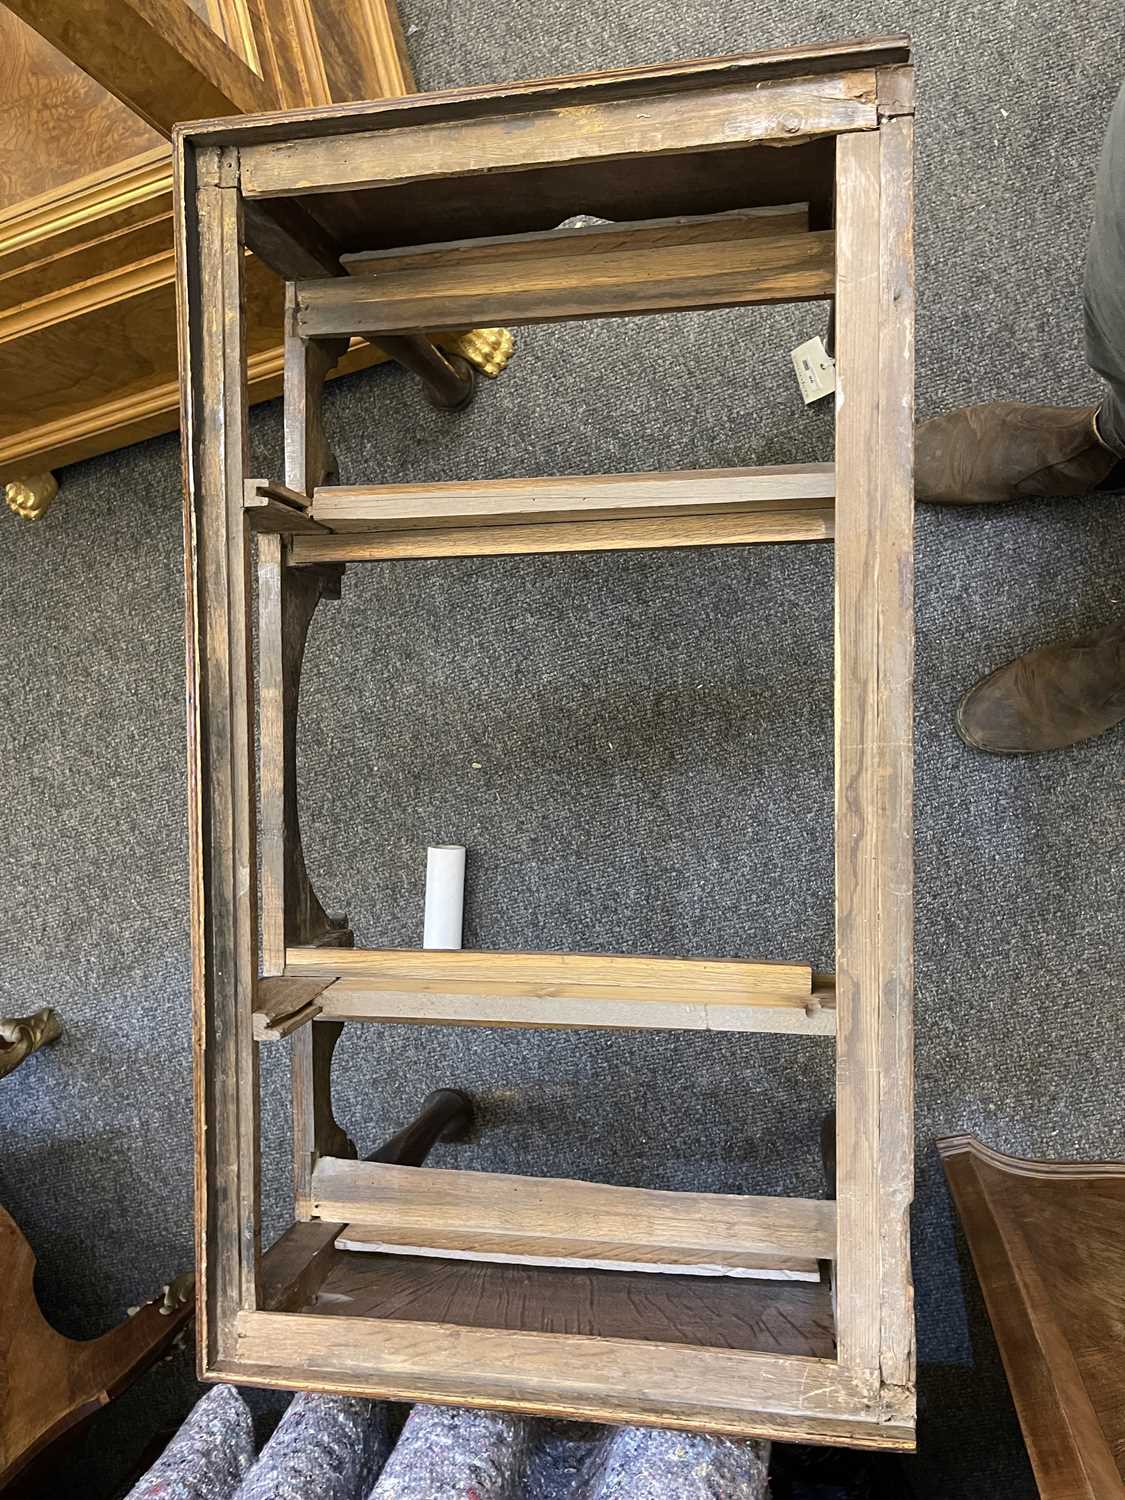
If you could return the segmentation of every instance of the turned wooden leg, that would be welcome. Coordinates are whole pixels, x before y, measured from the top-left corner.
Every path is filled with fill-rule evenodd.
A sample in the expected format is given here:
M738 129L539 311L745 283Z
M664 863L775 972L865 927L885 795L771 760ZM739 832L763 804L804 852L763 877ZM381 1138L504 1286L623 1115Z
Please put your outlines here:
M58 494L59 484L53 473L46 471L6 482L5 488L5 500L10 510L23 519L36 520L44 516Z
M464 1139L474 1124L474 1110L472 1098L458 1089L443 1088L432 1092L426 1097L416 1118L367 1157L367 1161L410 1166L421 1166L432 1148L439 1140L450 1141Z
M32 1015L24 1018L0 1019L0 1078L12 1072L33 1053L41 1048L58 1040L62 1033L61 1023L54 1008L44 1007Z
M475 375L472 366L459 354L444 355L429 339L421 335L380 335L377 342L391 357L418 376L423 381L428 401L435 406L450 411L461 410L471 402L475 394Z

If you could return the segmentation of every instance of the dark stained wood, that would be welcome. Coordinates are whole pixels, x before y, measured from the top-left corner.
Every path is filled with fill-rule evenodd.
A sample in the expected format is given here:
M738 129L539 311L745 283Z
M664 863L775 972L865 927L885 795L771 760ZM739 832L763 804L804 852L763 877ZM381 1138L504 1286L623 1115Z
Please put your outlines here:
M449 411L459 411L471 402L475 394L475 372L464 358L443 353L427 338L417 333L380 335L378 342L383 350L422 381L428 398L433 406Z
M471 1097L458 1089L442 1088L430 1093L423 1101L419 1114L407 1125L366 1157L366 1161L407 1166L421 1166L436 1143L442 1140L460 1140L473 1130L474 1122L474 1107Z
M524 95L478 118L462 117L455 132L432 112L398 129L389 128L386 117L374 120L372 130L306 138L294 132L288 140L261 145L242 142L243 192L251 199L358 191L426 180L436 185L446 177L462 178L602 160L624 161L650 154L727 150L755 141L783 142L877 128L875 71L857 70L813 78L767 81L750 90L740 86L697 89L690 94L651 94L640 107L633 99L584 100L576 106L539 108Z
M158 1297L109 1332L91 1341L74 1341L58 1333L43 1318L34 1291L35 1258L24 1236L4 1208L0 1208L0 1485L1 1490L49 1446L112 1399L162 1355L193 1314L191 1297L161 1313L162 1299Z
M576 1270L379 1255L336 1250L331 1267L308 1310L333 1316L415 1320L460 1326L596 1336L832 1358L834 1353L833 1326L828 1286L789 1282L767 1282L618 1271Z
M322 997L326 987L323 981L312 979L297 979L272 976L260 979L256 987L253 1022L255 1040L260 1041L281 1040L322 1013Z
M823 300L834 295L834 237L831 232L762 234L756 221L744 216L745 234L731 234L732 219L723 215L718 221L688 222L666 229L659 240L645 235L648 225L622 226L600 231L558 231L510 244L498 243L486 254L470 249L462 259L441 248L408 259L398 252L389 266L374 258L352 266L363 273L352 278L305 282L300 289L298 328L308 337L355 334L374 337L387 349L386 334L407 330L524 324L762 303Z
M314 1019L293 1034L291 1059L293 1110L294 1180L297 1217L304 1220L312 1216L312 1174L321 1157L356 1159L358 1148L336 1120L333 1112L331 1078L333 1052L343 1031L343 1023Z
M247 241L257 257L277 275L287 280L301 276L319 276L340 274L339 258L333 238L318 220L300 204L280 200L266 203L246 203L246 227Z
M650 220L807 202L810 217L789 240L826 246L835 187L836 299L840 306L837 507L843 518L837 561L837 845L839 900L839 1206L821 1201L664 1194L593 1184L359 1162L331 1112L331 1061L345 1011L324 1010L292 1033L297 1217L371 1226L372 1254L403 1247L385 1275L401 1279L404 1261L423 1260L402 1288L347 1317L326 1288L325 1311L267 1311L247 1284L221 1347L204 1346L204 1372L222 1378L726 1432L903 1449L914 1442L914 1379L908 1233L910 1192L910 446L913 305L910 275L910 126L907 79L877 80L908 57L895 43L753 59L464 93L404 106L194 128L182 138L194 161L207 141L238 142L232 178L256 195L296 194L339 252L395 249L381 264L389 279L428 256L428 272L466 283L478 266L511 254L510 288L570 296L558 269L596 283L595 254L572 250L580 240L615 261L625 310L626 280L646 280L666 227L644 225L631 245L621 216ZM503 518L512 495L458 492L452 503L484 508L478 525L430 526L415 496L401 530L261 540L270 621L263 675L262 737L283 742L263 753L263 840L268 978L317 972L335 983L371 962L334 941L321 907L294 910L283 887L308 888L289 871L300 836L288 797L299 654L284 647L285 594L296 562L328 582L327 561L424 553L438 531L445 551L556 550L560 546L681 544L831 534L831 509L821 495L746 513L534 521L534 494L514 523ZM825 1358L798 1352L768 1323L735 1348L701 1326L738 1318L733 1300L693 1323L693 1299L719 1268L726 1298L792 1296L792 1283L746 1288L746 1255L835 1260L838 1337ZM287 488L314 498L332 464L318 409L328 352L317 339L367 329L300 325L303 273L290 294L289 336L296 375L287 409ZM541 232L600 206L616 227L586 236L497 249L496 237ZM785 1006L816 1031L829 1007L806 968ZM241 931L220 852L218 919L232 952ZM224 1185L245 1206L245 1168L222 1124ZM595 1331L556 1333L552 1319L595 1305ZM732 239L726 225L706 253L775 245L783 237ZM640 1306L655 1265L673 1308ZM365 278L343 279L330 267L330 298L362 296ZM482 236L492 245L409 252L409 245ZM486 1250L505 1259L440 1269L440 1259ZM753 272L743 263L723 296L745 296ZM451 955L485 965L480 984L494 985L496 955ZM241 1061L229 1026L215 1070ZM309 1234L304 1265L322 1266L323 1243ZM611 536L563 536L568 527L612 528ZM203 505L200 522L219 536L217 515ZM611 961L587 957L592 983ZM829 1318L831 1297L819 1283L813 1294ZM302 1282L297 1249L285 1286ZM668 254L687 254L681 224ZM627 1296L620 1276L645 1276ZM292 925L316 929L291 943ZM237 638L240 671L249 645Z
M250 603L250 546L243 504L248 465L241 206L237 186L237 152L203 149L182 172L179 199L185 223L178 241L182 326L187 602L189 773L197 1166L197 1265L204 1267L198 1336L205 1358L216 1358L232 1346L238 1310L256 1304L259 1243L258 1072L252 1029L253 992L258 953Z
M336 1255L334 1240L344 1226L321 1221L294 1223L262 1257L261 1272L261 1304L265 1311L297 1311L313 1301L324 1277L331 1268Z
M302 337L297 326L296 286L292 282L286 286L285 302L284 367L285 484L292 490L309 496L334 473L336 465L324 427L322 396L324 384L337 361L347 350L348 340L315 340Z
M399 100L376 100L315 111L301 110L254 120L232 131L226 121L200 122L192 126L193 137L201 142L255 144L338 136L373 128L390 129L413 124L417 108L431 121L452 122L506 114L730 87L754 88L773 79L818 78L826 74L909 64L911 39L903 35L888 35L826 45L812 45L629 69L603 71L521 83L511 83L438 91Z
M284 565L282 537L263 533L258 544L260 771L263 972L268 975L283 974L286 946L299 934L302 942L313 943L329 932L341 947L352 941L345 923L328 917L308 877L301 843L296 774L296 750L301 669L308 632L318 603L323 597L339 598L339 569L303 572Z
M1032 1162L994 1152L969 1135L940 1139L938 1146L986 1301L1042 1500L1118 1500L1125 1495L1125 1320L1121 1309L1125 1282L1125 1163Z
M326 534L330 529L311 517L307 497L301 496L285 487L262 480L247 480L245 506L250 524L256 532L270 532L285 536L297 533Z
M621 224L677 216L701 216L808 201L812 230L831 229L835 141L829 136L783 147L753 143L717 152L687 152L662 158L634 158L626 174L615 161L592 161L565 167L540 168L445 182L437 195L429 182L305 198L344 254L455 240L552 231L579 212Z

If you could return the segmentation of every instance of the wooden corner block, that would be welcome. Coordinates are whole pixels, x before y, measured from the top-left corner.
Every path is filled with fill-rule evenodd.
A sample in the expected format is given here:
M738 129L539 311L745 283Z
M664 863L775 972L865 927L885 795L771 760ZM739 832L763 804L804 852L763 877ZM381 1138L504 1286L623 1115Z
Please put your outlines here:
M327 987L325 980L281 977L269 977L258 980L253 1017L253 1033L255 1041L272 1041L282 1039L321 1014L323 1007L319 999Z

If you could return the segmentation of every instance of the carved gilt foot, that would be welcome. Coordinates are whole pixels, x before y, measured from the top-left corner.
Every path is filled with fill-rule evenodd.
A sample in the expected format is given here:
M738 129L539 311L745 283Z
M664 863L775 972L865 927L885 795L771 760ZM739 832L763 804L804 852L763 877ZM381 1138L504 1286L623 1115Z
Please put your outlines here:
M46 1006L31 1016L23 1018L0 1019L0 1078L15 1070L28 1056L42 1047L58 1040L62 1033L61 1023L54 1009Z
M44 516L58 494L59 486L53 473L47 471L7 482L5 486L5 502L16 515L29 520L38 520Z
M439 336L437 342L448 353L459 354L486 376L495 378L506 368L514 349L514 339L511 332L504 328L484 328Z

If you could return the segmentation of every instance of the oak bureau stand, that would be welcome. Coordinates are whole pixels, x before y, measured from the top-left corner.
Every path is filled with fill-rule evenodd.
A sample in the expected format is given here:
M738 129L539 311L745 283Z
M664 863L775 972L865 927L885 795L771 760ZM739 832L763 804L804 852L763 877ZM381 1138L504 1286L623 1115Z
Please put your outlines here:
M914 1446L915 1368L908 1215L912 1196L912 76L908 41L891 38L197 124L176 131L177 227L185 462L200 1365L205 1378L895 1449ZM338 596L345 563L377 559L807 541L835 543L836 976L800 964L594 955L356 950L344 921L325 915L305 872L298 827L295 758L300 664L318 599ZM419 331L834 298L838 382L835 465L408 485L337 485L321 419L321 385L352 335L407 341L415 370L453 405L463 378ZM682 1193L363 1162L331 1110L331 1052L346 1021L789 1031L837 1048L836 1201ZM243 289L247 246L287 282L284 472L260 478L248 471ZM287 1039L292 1050L296 1223L264 1256L259 1229L258 1047ZM560 229L577 211L608 223Z

